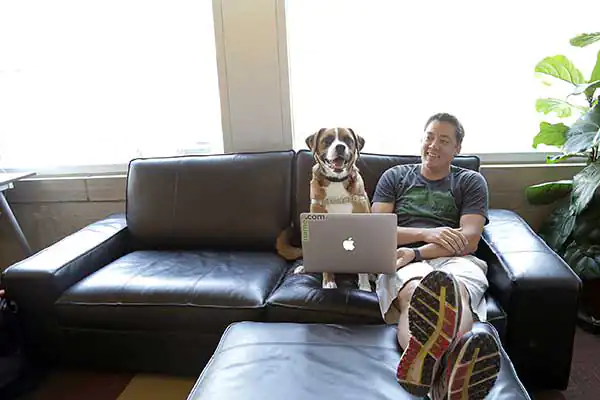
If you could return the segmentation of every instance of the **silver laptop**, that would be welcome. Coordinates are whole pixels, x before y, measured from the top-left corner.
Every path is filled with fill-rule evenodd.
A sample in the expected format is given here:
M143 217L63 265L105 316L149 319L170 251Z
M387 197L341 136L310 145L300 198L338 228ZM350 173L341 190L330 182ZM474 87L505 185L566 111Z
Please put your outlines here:
M300 213L300 226L303 254L303 265L306 272L359 273L392 273L396 271L397 226L397 215L390 213L358 213L354 214L316 213Z

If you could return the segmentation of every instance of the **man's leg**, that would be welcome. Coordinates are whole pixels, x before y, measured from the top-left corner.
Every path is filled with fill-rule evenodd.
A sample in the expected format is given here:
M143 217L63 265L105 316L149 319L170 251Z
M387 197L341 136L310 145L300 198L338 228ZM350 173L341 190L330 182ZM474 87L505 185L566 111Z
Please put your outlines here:
M409 281L399 292L396 302L399 310L398 335L399 344L404 349L397 371L397 379L406 391L416 396L424 396L428 394L434 382L435 374L439 362L455 338L460 326L468 326L470 320L463 321L462 313L463 306L458 282L454 279L452 275L442 271L434 270L426 274L422 279Z
M482 300L488 287L486 275L487 269L485 262L472 256L450 258L436 266L441 270L451 274L459 284L463 308L463 316L459 334L444 357L440 367L440 373L432 394L432 400L459 399L463 400L484 399L493 387L497 378L500 368L499 344L495 337L482 327L481 323L475 324L474 321L481 318L473 311L483 304Z

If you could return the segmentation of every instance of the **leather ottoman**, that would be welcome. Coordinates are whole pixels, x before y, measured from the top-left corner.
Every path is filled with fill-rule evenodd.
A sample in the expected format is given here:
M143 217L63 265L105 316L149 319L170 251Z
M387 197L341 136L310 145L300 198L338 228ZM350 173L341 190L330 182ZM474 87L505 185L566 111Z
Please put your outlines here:
M239 322L230 325L224 333L214 354L198 379L187 400L280 400L286 398L297 400L336 399L385 400L414 399L396 381L395 374L401 351L397 343L395 325L340 325L285 323ZM501 370L495 388L488 398L514 400L530 398L520 382L506 353L502 352ZM492 325L478 323L479 327L497 335Z

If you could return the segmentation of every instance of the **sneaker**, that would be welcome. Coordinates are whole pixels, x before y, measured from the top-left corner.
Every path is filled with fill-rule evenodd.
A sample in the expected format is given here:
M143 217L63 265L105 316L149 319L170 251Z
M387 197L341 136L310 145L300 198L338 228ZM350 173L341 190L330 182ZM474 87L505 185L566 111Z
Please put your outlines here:
M442 271L432 271L421 279L410 300L408 311L409 328L410 336L409 342L401 357L397 370L397 379L406 391L415 396L423 397L429 393L433 382L438 363L450 345L457 333L461 318L462 309L458 284L452 276Z
M470 331L460 338L446 355L442 363L436 384L432 392L432 400L481 400L487 396L496 382L501 363L498 343L490 333L483 331Z

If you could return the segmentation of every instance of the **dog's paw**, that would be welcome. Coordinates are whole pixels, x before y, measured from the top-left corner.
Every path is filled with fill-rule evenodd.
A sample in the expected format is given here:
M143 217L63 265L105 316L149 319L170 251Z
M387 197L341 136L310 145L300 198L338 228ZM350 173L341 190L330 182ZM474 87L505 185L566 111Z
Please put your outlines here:
M322 287L325 289L336 289L337 287L337 285L335 281L324 281Z
M368 283L364 284L359 284L359 289L364 291L371 292L372 292L372 289L370 284Z
M371 292L372 290L370 283L369 276L365 274L360 274L359 277L358 284L358 288L361 290Z
M305 269L303 265L300 265L295 268L293 273L296 274L301 274L305 273Z

